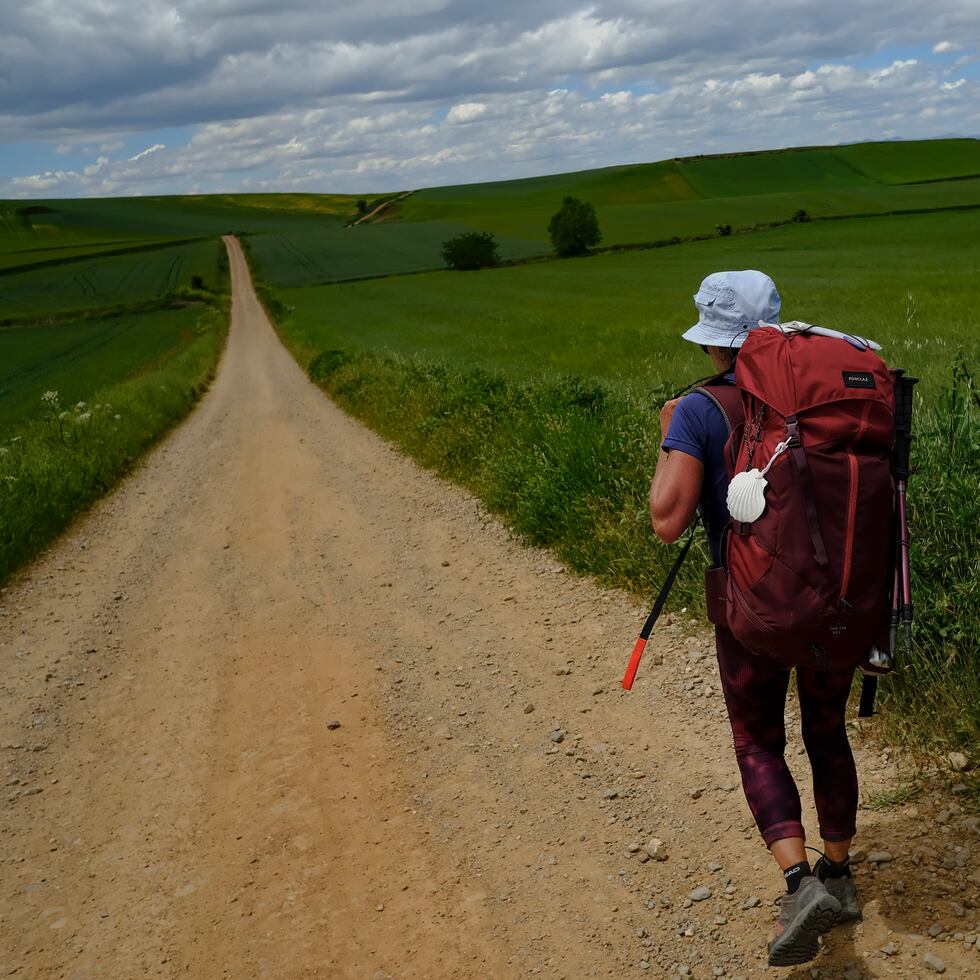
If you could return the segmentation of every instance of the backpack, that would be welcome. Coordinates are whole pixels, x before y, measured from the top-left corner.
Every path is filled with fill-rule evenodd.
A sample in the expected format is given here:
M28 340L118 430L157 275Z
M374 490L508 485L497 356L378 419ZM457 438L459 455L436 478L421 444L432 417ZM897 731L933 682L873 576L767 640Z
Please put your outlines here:
M740 413L731 387L714 380L703 389L722 409L733 430L725 450L729 477L765 469L764 508L755 520L731 520L722 543L722 566L706 573L708 619L730 630L745 648L785 664L830 671L859 665L873 644L888 649L888 616L894 542L892 452L895 435L893 382L887 367L869 346L857 341L768 325L751 330L741 348L735 369L735 386L741 405ZM732 485L729 490L729 509L733 506Z

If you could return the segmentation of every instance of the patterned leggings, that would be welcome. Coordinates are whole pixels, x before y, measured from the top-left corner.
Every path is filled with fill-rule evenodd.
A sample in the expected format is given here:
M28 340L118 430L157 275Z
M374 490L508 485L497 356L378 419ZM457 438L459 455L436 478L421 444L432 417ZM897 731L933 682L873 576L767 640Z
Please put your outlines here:
M799 793L784 759L785 739L784 713L790 670L743 648L728 630L716 626L716 646L723 689L734 737L734 744L745 796L767 847L777 840L793 837L805 838ZM854 836L858 794L856 770L845 727L845 711L854 670L822 672L797 667L797 685L801 710L803 739L813 772L813 787L821 837L827 841L846 841Z

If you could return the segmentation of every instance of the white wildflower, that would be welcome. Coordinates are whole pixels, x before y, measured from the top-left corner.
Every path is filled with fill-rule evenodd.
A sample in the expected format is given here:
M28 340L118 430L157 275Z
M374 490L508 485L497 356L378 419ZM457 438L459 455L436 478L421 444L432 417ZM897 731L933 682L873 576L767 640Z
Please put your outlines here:
M0 456L8 455L9 453L9 449L5 447L0 447Z
M91 417L91 412L84 412L79 414L77 420L80 422L84 422L88 421Z
M66 420L70 417L70 413L67 411L62 411L58 417L60 421Z
M120 414L116 414L113 416L114 420L121 420L122 416Z
M57 391L49 390L42 395L42 401L47 404L52 405L56 405L59 400L59 395Z
M80 412L85 410L87 406L86 402L80 400L75 406L75 410Z

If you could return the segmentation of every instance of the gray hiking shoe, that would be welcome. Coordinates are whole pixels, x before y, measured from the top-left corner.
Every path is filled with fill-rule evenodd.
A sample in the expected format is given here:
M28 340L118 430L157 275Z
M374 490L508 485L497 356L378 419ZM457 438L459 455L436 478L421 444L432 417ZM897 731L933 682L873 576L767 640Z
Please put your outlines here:
M769 966L790 966L804 963L814 959L818 950L818 936L828 931L834 925L841 910L840 904L828 891L823 882L811 875L803 878L796 892L782 896L775 937L769 945L768 962Z
M860 920L862 915L855 884L850 876L832 878L828 876L828 864L822 855L813 867L813 875L823 882L829 894L837 900L841 907L841 911L835 924L844 924Z

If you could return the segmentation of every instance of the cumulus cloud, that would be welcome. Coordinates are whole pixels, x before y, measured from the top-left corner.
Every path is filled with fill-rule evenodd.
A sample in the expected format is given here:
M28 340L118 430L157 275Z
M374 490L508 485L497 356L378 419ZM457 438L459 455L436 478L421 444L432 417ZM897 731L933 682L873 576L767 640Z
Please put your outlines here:
M476 0L364 0L356 5L304 0L151 0L135 5L116 0L37 0L0 9L0 141L39 141L111 158L97 173L49 169L0 185L0 193L66 192L105 193L251 188L370 189L524 174L696 152L866 138L980 131L976 80L971 68L980 39L976 0L875 0L802 4L797 0L700 1L695 12L688 0L499 0L491 6ZM116 161L121 136L191 125L194 135L184 146L156 144ZM924 55L867 68L884 51L911 47ZM938 58L956 49L963 58Z

